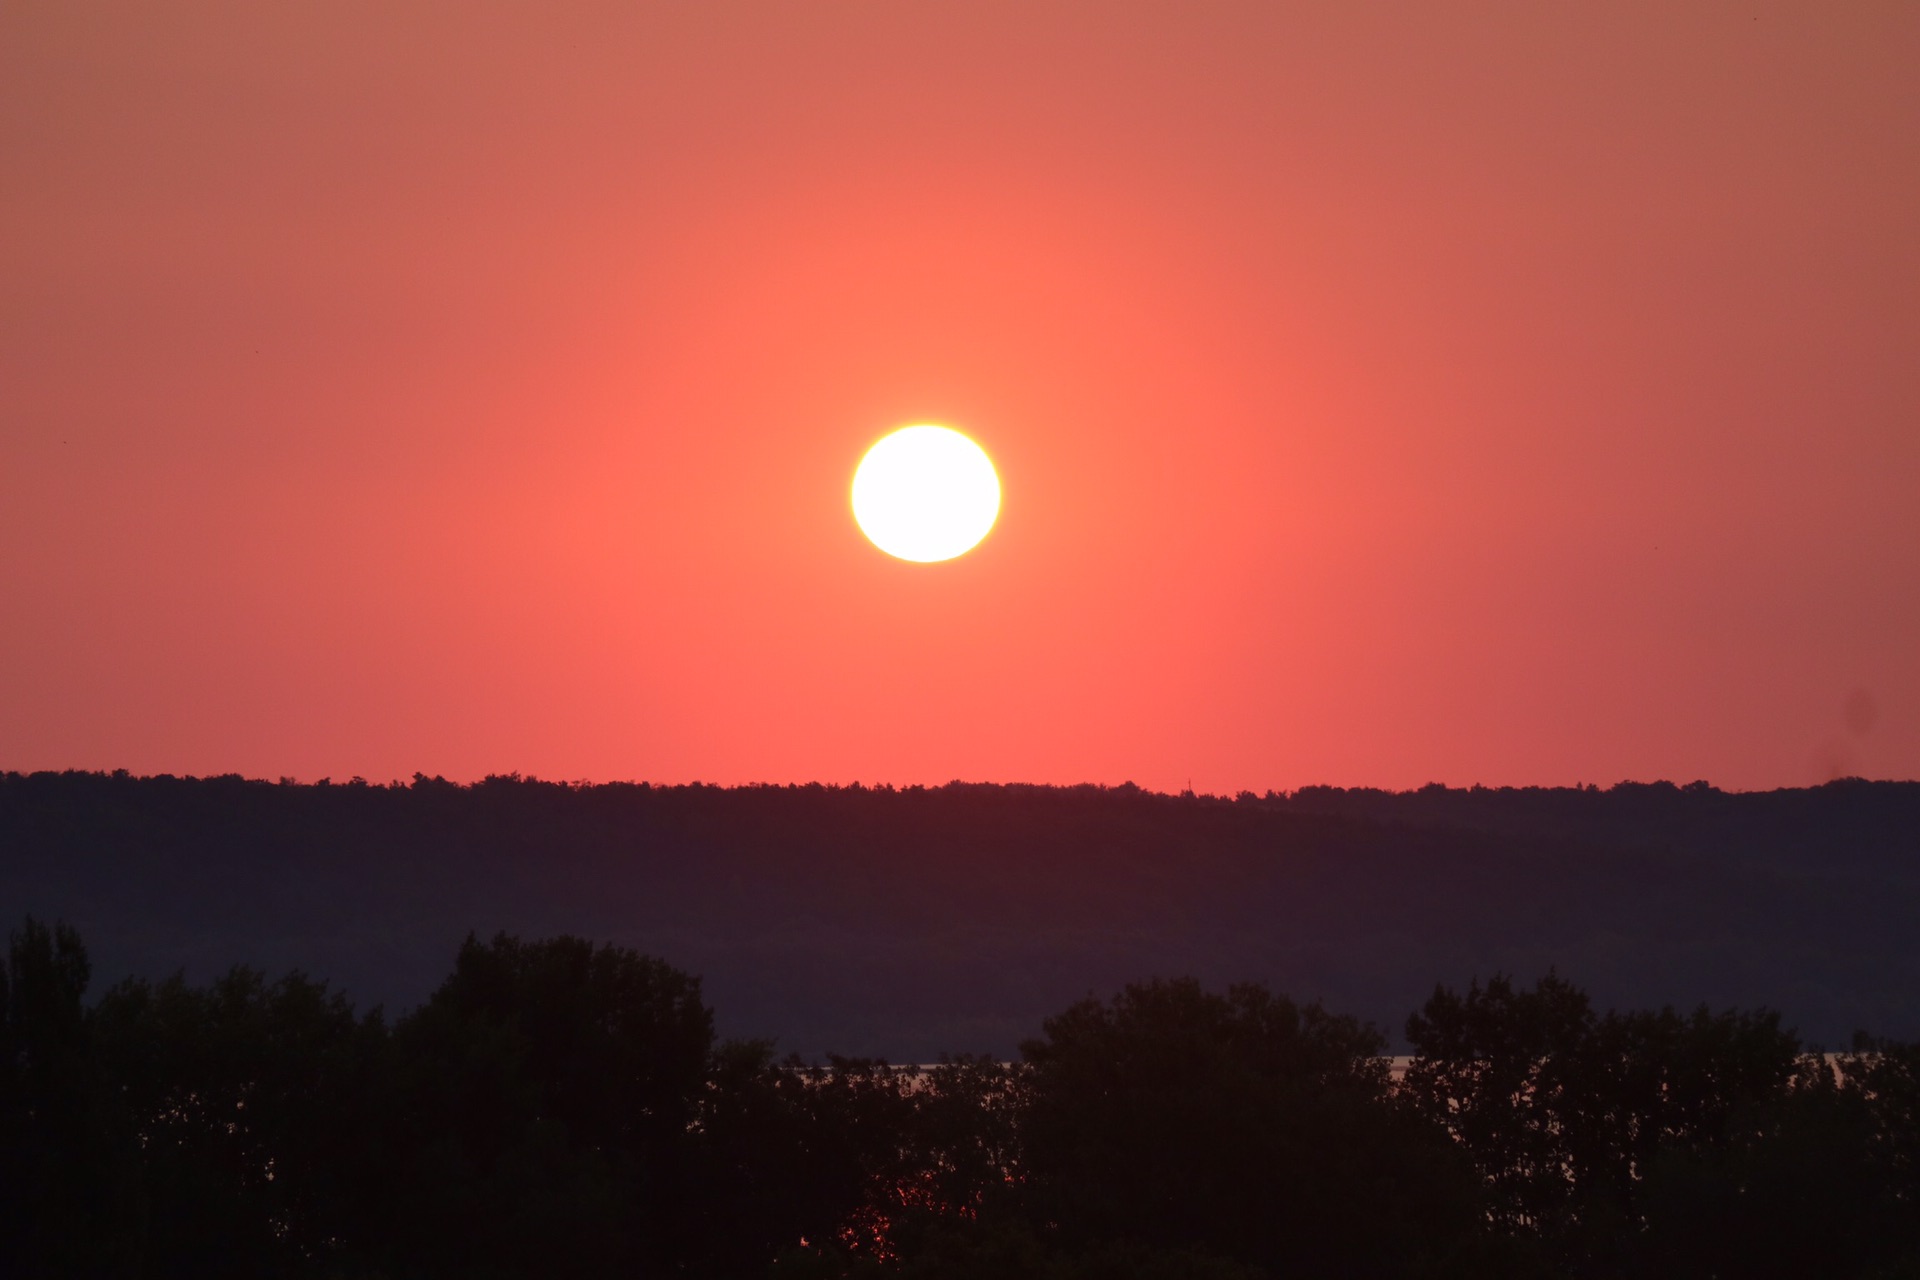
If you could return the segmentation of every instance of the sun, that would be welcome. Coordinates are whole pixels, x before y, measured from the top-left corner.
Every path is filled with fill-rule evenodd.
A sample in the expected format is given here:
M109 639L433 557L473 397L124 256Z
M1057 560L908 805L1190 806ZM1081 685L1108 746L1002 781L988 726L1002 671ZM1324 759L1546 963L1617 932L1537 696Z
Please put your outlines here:
M945 426L923 424L899 428L876 443L865 453L853 477L851 498L854 518L865 535L882 551L903 560L925 563L949 560L974 548L995 525L1002 495L997 474L985 452L966 435Z

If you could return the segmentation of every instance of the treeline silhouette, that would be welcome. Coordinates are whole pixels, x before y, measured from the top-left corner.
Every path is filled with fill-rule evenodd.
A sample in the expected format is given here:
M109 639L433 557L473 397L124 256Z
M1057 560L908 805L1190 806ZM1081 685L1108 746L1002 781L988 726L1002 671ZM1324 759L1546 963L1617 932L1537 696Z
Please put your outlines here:
M752 1277L756 1279L1255 1280L1259 1277L1920 1277L1920 1046L1862 1040L1843 1056L1813 1055L1771 1012L1603 1012L1561 978L1437 989L1405 1026L1415 1056L1397 1081L1372 1026L1250 983L1213 991L1190 979L1147 982L1058 1011L1012 1062L961 1056L922 1070L871 1060L777 1061L765 1041L718 1040L698 979L633 950L574 939L469 941L426 1002L391 1022L296 972L272 981L241 967L206 982L127 980L88 1000L92 966L77 932L28 920L13 936L0 981L0 1273L10 1277L459 1277Z
M1460 984L1476 973L1578 973L1599 1001L1617 1007L1772 1006L1812 1041L1839 1046L1859 1027L1920 1038L1920 784L1855 782L1747 795L1666 783L1549 789L1428 788L1404 793L1326 788L1233 797L1171 796L1129 787L948 786L931 788L576 785L505 776L463 786L424 776L398 786L46 773L0 775L0 903L79 926L105 972L209 979L235 960L272 973L299 966L390 1009L418 1004L444 975L444 940L467 933L596 937L675 960L702 977L726 1035L773 1035L785 1049L926 1059L954 1047L1008 1058L1049 1012L1144 973L1187 973L1216 986L1246 978L1329 1003L1392 1030L1438 979Z

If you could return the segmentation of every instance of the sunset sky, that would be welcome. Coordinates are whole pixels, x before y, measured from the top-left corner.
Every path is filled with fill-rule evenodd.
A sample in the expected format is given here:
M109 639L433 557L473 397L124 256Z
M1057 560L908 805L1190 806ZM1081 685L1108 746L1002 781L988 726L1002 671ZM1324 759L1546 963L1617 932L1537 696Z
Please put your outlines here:
M471 779L495 771L580 779L1122 782L1169 789L1706 779L1733 789L1920 774L1920 4L1839 4L877 3L38 3L0 11L0 768ZM861 452L892 427L924 421L962 428L992 455L1005 493L999 525L974 552L940 565L890 560L860 536L847 494Z

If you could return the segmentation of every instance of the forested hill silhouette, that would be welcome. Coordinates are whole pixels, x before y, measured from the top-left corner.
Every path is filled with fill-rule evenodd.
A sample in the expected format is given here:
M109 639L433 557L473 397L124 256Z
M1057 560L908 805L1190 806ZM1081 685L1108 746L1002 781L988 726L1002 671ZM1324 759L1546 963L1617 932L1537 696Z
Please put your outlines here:
M61 918L80 928L102 973L206 978L239 960L272 973L298 967L369 1004L409 1007L426 996L467 934L575 935L613 939L700 975L727 1031L778 1035L782 1050L884 1054L907 1060L949 1050L1004 1054L1063 1003L1154 974L1257 981L1361 1015L1390 1030L1441 981L1559 969L1611 1005L1773 1006L1811 1042L1842 1046L1857 1028L1908 1039L1920 1034L1920 784L1843 781L1811 789L1742 794L1661 783L1561 789L1426 789L1403 793L1322 788L1230 799L1119 788L952 784L932 789L579 785L498 776L467 787L422 777L407 785L296 783L72 773L0 774L0 916Z

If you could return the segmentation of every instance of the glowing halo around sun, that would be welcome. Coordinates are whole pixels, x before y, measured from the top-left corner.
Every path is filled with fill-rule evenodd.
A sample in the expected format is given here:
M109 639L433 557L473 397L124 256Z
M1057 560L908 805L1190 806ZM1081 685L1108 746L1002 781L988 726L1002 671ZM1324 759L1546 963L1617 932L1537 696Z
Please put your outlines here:
M985 452L967 436L944 426L924 424L900 428L875 443L862 458L852 481L853 516L864 534L883 552L903 560L926 563L950 560L974 548L995 525L1002 495L997 474Z

